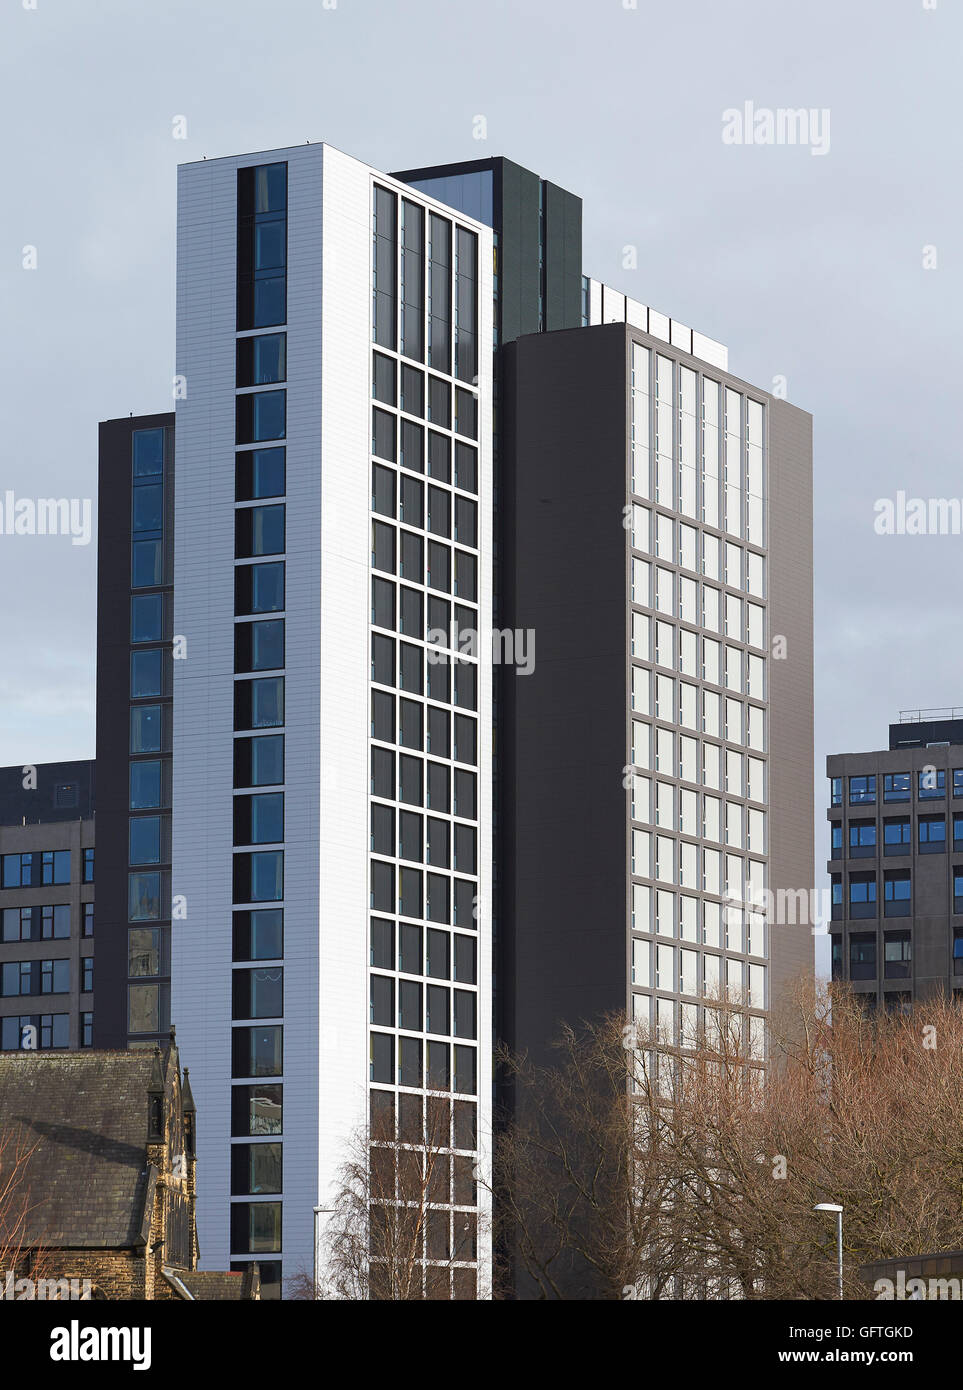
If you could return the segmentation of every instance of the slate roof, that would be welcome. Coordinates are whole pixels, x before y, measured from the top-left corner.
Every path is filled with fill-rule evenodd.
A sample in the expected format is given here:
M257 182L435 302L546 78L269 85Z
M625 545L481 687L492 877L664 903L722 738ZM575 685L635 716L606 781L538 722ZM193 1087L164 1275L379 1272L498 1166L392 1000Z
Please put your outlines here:
M0 1135L19 1130L25 1145L33 1150L26 1162L24 1185L28 1196L27 1243L59 1248L130 1248L144 1243L145 1204L157 1175L147 1162L148 1088L154 1056L152 1048L133 1051L98 1051L0 1054Z
M183 1298L185 1289L192 1300L215 1301L239 1301L252 1299L260 1282L255 1266L249 1266L246 1272L188 1271L180 1268L164 1266L162 1272L168 1281Z

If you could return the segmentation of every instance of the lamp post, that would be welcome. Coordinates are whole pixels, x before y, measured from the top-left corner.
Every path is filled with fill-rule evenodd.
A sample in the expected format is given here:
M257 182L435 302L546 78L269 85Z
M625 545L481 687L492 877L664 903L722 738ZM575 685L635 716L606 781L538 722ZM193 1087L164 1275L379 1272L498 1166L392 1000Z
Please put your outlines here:
M829 1203L821 1203L814 1207L814 1211L835 1213L837 1224L837 1257L838 1279L838 1299L843 1300L843 1258L842 1219L843 1209L842 1205Z
M314 1214L314 1298L320 1298L319 1281L319 1268L320 1264L319 1251L319 1216L323 1214L330 1214L333 1209L317 1205L313 1208Z

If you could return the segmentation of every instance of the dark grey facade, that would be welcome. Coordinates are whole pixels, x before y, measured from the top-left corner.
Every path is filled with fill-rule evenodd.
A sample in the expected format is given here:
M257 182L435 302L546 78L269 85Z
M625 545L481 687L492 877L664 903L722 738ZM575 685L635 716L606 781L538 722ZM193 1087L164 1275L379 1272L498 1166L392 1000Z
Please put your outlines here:
M504 622L536 632L536 671L506 682L502 746L505 770L503 992L506 1041L544 1061L561 1024L626 1010L685 1032L719 981L740 991L759 1022L796 974L813 972L811 923L785 925L747 912L745 926L718 925L729 873L736 874L740 857L757 886L809 893L814 883L811 824L812 737L811 419L806 413L622 323L521 339L506 349L505 404L507 451L502 507L506 521ZM726 646L726 671L709 678L702 649L686 694L755 720L751 745L732 728L717 730L723 785L681 764L683 728L691 746L707 732L706 712L683 713L682 629L695 648L709 631L702 610L682 616L683 592L698 595L706 567L680 560L681 522L726 546L726 532L672 503L672 491L632 478L632 346L688 372L761 407L767 422L766 543L739 545L746 562L750 549L766 577L754 608L767 610L756 630L713 632ZM625 529L636 496L651 515L645 525L669 524L669 542L637 538ZM634 593L637 560L656 568L665 562L666 593ZM642 626L676 626L679 645L662 654L641 645ZM737 614L750 602L745 577L731 573L718 586ZM633 747L633 722L652 719L653 759ZM646 805L634 806L626 775L642 768ZM751 659L766 684L740 691L735 684ZM726 810L722 829L708 830L706 795ZM697 860L709 847L724 865L721 883ZM752 762L754 776L742 785L743 767ZM673 788L660 803L658 783Z
M101 423L99 441L97 671L96 739L100 844L98 912L100 1005L95 1022L95 1045L101 1049L151 1044L168 1038L170 1023L170 854L173 574L173 413L116 419Z
M94 763L87 760L0 768L0 1051L91 1047L94 1001Z
M888 750L833 755L827 759L830 793L831 856L828 864L832 886L832 977L849 983L868 1008L907 1009L914 999L963 993L963 718L916 717L890 725Z

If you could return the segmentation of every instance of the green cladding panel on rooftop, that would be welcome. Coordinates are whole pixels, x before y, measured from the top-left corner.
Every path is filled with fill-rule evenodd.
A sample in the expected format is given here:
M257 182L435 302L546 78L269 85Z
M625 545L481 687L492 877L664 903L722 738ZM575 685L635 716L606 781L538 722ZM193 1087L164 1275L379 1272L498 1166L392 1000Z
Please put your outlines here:
M499 238L499 340L502 345L539 330L539 303L542 275L539 257L539 200L542 191L544 248L544 328L548 330L581 327L581 288L582 266L581 227L581 199L510 160L498 157L491 159L402 171L394 176L480 220L490 220Z

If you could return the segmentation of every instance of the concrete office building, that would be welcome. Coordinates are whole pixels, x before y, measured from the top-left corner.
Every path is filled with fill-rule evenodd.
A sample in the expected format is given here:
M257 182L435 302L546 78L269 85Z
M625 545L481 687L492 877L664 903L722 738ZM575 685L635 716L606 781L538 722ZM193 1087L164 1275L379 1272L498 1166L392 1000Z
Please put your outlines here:
M322 144L183 166L179 183L176 492L170 415L107 422L102 434L102 478L120 486L101 538L102 606L98 747L116 827L110 947L112 1003L100 1046L151 1041L173 1020L203 1115L199 1225L205 1265L260 1263L265 1296L313 1260L313 1208L327 1206L351 1134L374 1109L395 1113L401 1134L440 1092L452 1150L450 1223L425 1262L433 1297L487 1292L489 1234L483 1186L468 1179L491 1142L492 1032L539 1056L564 1020L624 1008L688 1030L718 983L741 991L757 1021L782 981L812 960L810 930L768 933L757 912L725 930L724 895L755 886L811 887L811 447L808 415L729 375L725 347L582 274L580 199L503 158L384 175ZM493 627L534 632L535 671L524 676L491 660ZM787 660L769 659L774 636L786 638ZM156 933L146 954L130 932Z
M95 1045L100 1048L137 1047L169 1042L170 1016L171 828L174 413L110 420L99 425L97 672L96 739L100 841L98 910L100 1007L95 1021Z
M182 166L179 179L177 371L188 388L176 411L174 632L185 639L185 660L174 660L172 1007L205 1124L199 1143L201 1250L214 1267L258 1259L265 1288L312 1265L313 1207L326 1206L353 1133L379 1103L407 1126L429 1090L450 1094L444 1121L454 1152L448 1232L436 1234L426 1275L436 1296L474 1297L484 1237L484 1192L469 1176L491 1124L491 442L492 230L323 144ZM476 630L474 655L428 652L427 633Z
M509 521L505 610L507 624L536 629L538 660L534 676L508 686L504 730L506 802L506 1036L540 1058L561 1024L625 1008L682 1047L696 1037L721 989L747 1006L749 1038L763 1059L765 1011L793 974L813 969L811 927L766 922L761 893L812 888L812 677L811 420L805 413L730 374L724 348L646 307L586 281L584 329L522 338L506 350L505 410L508 451L501 505Z
M92 1046L94 1002L94 763L87 760L0 768L0 1051L74 1049Z
M879 751L831 755L827 760L830 791L831 856L828 864L832 888L832 978L848 982L868 1009L907 1010L914 999L963 993L963 714L956 710L905 711L889 729L889 748Z

